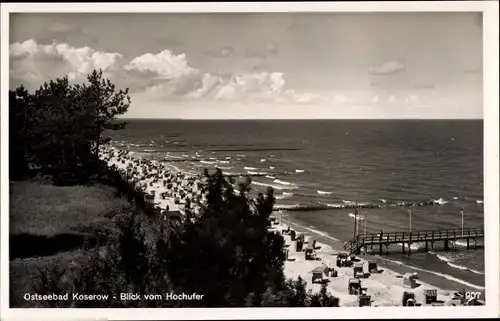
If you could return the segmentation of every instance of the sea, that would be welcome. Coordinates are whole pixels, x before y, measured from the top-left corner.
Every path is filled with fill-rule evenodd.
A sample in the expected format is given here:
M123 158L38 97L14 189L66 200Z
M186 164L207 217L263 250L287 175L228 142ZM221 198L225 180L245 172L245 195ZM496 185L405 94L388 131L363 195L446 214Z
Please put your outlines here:
M201 174L205 168L211 170L218 167L225 173L235 175L242 174L251 175L254 193L265 192L268 187L273 187L277 206L294 206L323 207L316 211L285 211L281 214L283 219L308 232L320 237L320 241L338 249L347 241L353 238L355 231L353 208L344 205L361 204L373 204L372 208L362 208L358 212L357 234L399 231L403 232L457 228L462 228L462 208L464 228L484 228L483 187L483 120L179 120L127 119L126 129L109 132L113 146L131 151L142 157L164 161L184 171ZM465 243L458 242L455 250L444 251L438 241L431 252L422 251L423 244L412 244L412 255L402 254L400 245L390 245L388 254L370 254L380 265L403 273L417 271L423 280L436 286L453 290L465 289L484 292L484 247L481 239L477 248L468 250ZM402 203L413 203L433 201L435 206L411 207L411 213Z

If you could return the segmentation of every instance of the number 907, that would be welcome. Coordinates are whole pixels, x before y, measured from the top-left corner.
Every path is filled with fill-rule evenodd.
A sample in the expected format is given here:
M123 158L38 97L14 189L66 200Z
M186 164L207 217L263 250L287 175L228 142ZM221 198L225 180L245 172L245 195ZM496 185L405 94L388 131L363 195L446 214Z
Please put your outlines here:
M465 292L465 298L468 299L480 299L481 293L482 292Z

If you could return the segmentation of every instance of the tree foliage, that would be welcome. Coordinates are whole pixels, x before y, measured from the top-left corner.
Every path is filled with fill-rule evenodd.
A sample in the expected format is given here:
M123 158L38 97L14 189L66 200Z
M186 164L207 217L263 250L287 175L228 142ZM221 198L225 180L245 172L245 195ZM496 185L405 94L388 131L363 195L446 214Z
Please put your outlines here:
M255 202L247 197L250 187L250 180L243 184L236 193L232 187L233 181L224 178L221 170L212 175L206 174L208 190L207 201L194 221L185 220L182 234L171 234L169 241L171 245L166 256L168 273L179 291L205 293L204 301L198 303L207 306L244 306L249 294L254 295L253 303L259 302L261 296L269 286L276 286L283 280L283 238L279 235L268 231L267 226L274 202L273 191L269 190L266 195L260 195Z
M299 307L312 306L338 306L338 300L327 293L325 286L317 295L306 290L306 282L302 279L286 280L284 274L284 239L279 233L268 230L275 200L272 188L254 198L248 197L252 187L250 178L236 186L233 178L226 178L219 169L213 175L205 171L203 187L207 199L196 212L186 209L186 214L180 222L164 222L162 217L147 216L150 225L147 236L142 225L146 220L140 211L144 196L119 175L115 168L107 168L102 180L110 179L118 190L137 201L116 218L119 234L106 239L107 244L98 244L86 250L87 259L68 275L65 270L53 267L39 273L39 281L34 284L34 290L39 294L74 292L86 294L105 294L117 296L121 293L160 294L171 292L204 294L202 301L142 300L77 301L57 304L66 307L153 307L192 306L196 307L283 306ZM111 82L103 77L102 71L93 71L87 78L87 84L71 84L66 77L48 81L32 93L21 87L9 92L10 126L10 179L21 179L27 175L30 162L39 165L45 170L52 170L56 183L67 183L66 175L80 178L94 174L97 170L99 145L106 141L102 136L106 130L121 129L125 124L115 122L116 117L126 112L130 104L128 90L117 90ZM55 304L49 301L44 304Z
M96 165L99 145L102 141L102 132L108 129L121 129L125 125L113 123L116 117L126 112L130 104L128 89L118 91L109 79L104 78L102 70L92 72L87 77L87 83L81 84L70 84L67 77L60 78L46 82L31 94L22 86L9 92L10 132L10 176L14 179L21 179L27 175L28 164L33 164L39 166L44 170L56 173L55 180L64 180L69 176L68 183L73 178L86 180L85 174L91 172L90 167Z

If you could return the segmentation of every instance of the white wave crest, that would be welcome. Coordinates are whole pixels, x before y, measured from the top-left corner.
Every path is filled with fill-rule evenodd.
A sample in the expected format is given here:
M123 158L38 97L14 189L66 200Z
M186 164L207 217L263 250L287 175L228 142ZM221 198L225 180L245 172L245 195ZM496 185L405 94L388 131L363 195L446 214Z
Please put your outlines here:
M272 182L279 184L288 186L292 185L292 183L284 181L277 179L276 179Z
M275 184L263 183L254 181L251 183L260 186L264 186L271 187L278 190L287 190L296 189L296 187L288 186L279 185Z
M437 204L442 205L443 205L448 203L450 203L442 198L438 198L440 199L434 200L432 201Z

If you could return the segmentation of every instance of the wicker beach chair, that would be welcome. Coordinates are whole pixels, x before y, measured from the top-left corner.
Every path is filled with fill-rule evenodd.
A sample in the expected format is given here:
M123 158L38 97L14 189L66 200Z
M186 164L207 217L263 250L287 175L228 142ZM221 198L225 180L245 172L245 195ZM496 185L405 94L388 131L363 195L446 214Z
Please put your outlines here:
M297 240L295 244L296 244L296 252L302 252L303 248L303 243L299 241L301 240Z
M415 298L415 294L412 292L407 292L406 290L403 294L402 303L403 306L415 306L416 304Z
M323 280L323 271L322 267L316 267L312 272L312 284L314 284L318 279L322 284Z
M377 262L373 261L369 261L368 264L368 271L371 273L378 273L378 269Z
M350 278L348 282L348 291L350 295L359 295L361 291L361 280L360 280L356 278Z
M425 303L428 304L432 304L436 302L437 302L437 290L435 289L426 289L425 291L424 289Z
M364 274L363 267L362 263L355 263L353 269L353 274L354 278L356 278L363 277L364 279Z
M403 287L408 288L412 288L410 289L416 288L417 284L416 283L416 278L414 274L409 273L405 273L403 276Z
M371 296L361 294L363 295L359 295L358 298L359 307L370 306L371 306Z
M313 260L315 259L314 250L310 244L309 244L307 248L305 250L305 260Z

